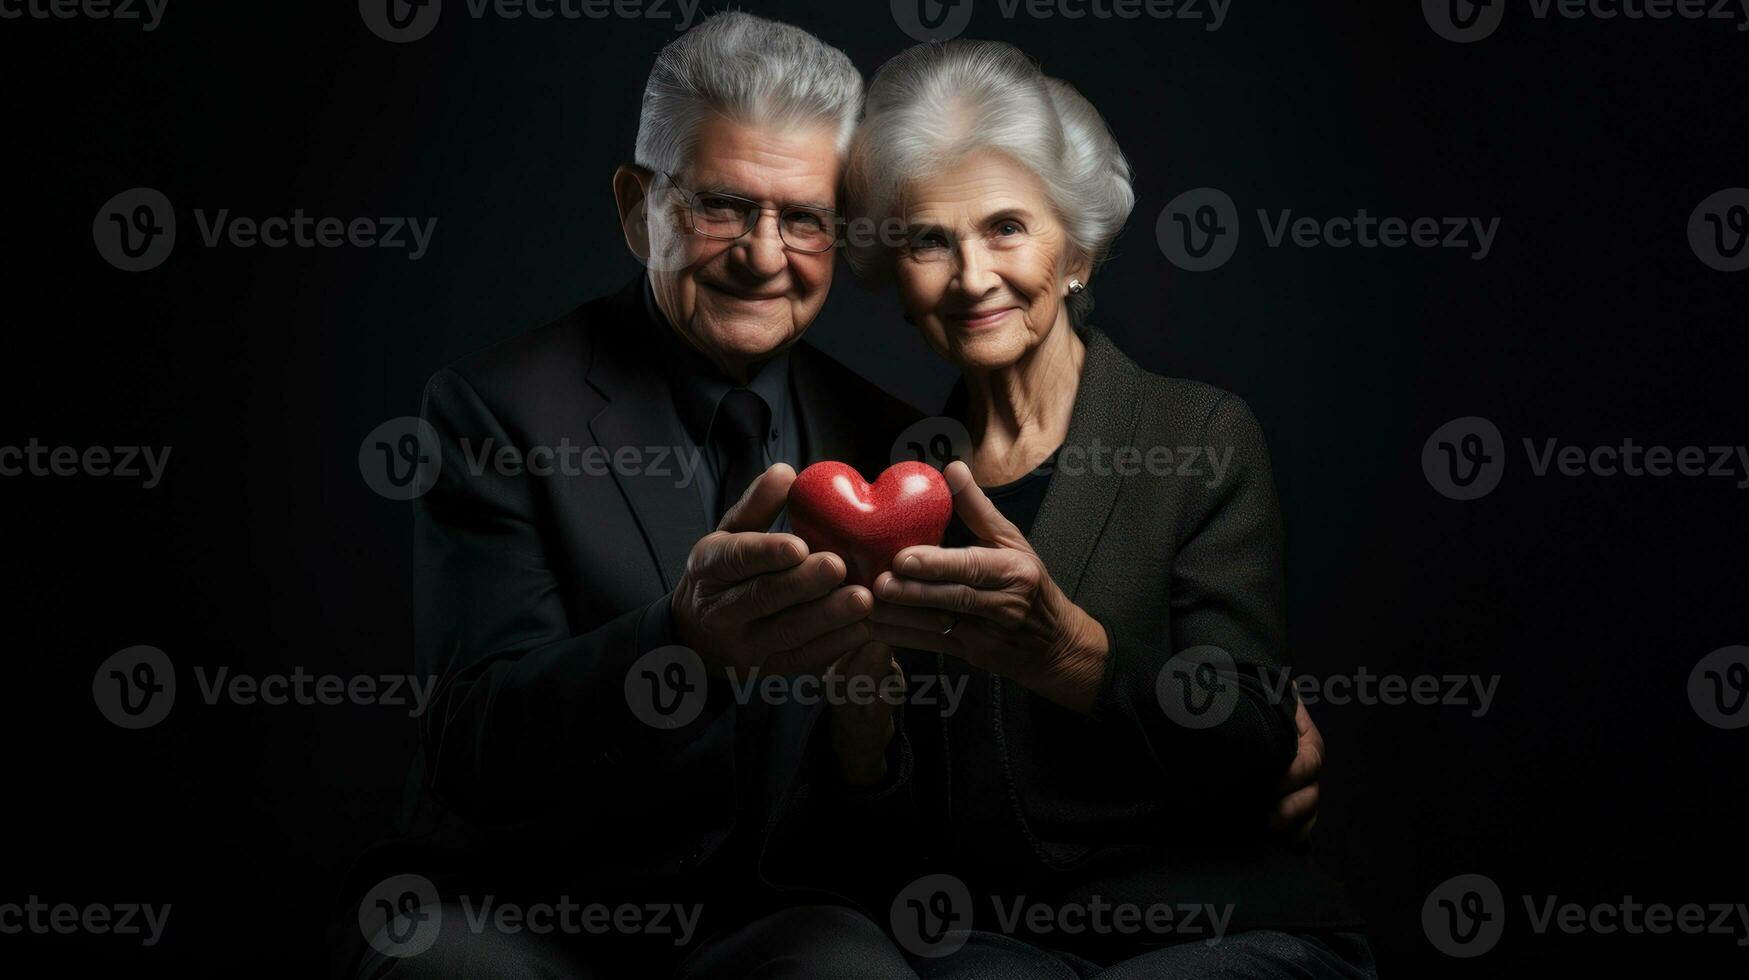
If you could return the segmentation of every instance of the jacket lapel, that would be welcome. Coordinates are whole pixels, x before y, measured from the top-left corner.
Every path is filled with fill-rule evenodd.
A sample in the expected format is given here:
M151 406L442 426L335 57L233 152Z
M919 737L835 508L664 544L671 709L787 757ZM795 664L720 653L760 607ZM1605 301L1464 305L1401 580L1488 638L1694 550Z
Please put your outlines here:
M1097 474L1086 468L1073 475L1059 470L1052 479L1028 539L1060 587L1071 597L1076 596L1089 560L1116 501L1123 478L1114 473ZM1103 333L1090 327L1084 336L1087 352L1065 445L1090 446L1096 441L1111 448L1132 445L1141 401L1142 373Z
M590 433L608 455L609 471L632 510L660 570L665 589L672 589L679 580L692 545L711 530L695 485L678 485L677 468L671 461L660 475L646 472L642 467L628 474L611 461L621 448L631 447L639 460L648 460L653 447L669 447L674 452L684 452L683 431L666 382L650 359L648 331L654 328L643 311L642 277L614 298L613 324L597 333L597 349L585 377L609 402L589 422Z
M805 343L798 343L791 350L792 389L801 417L803 436L802 468L818 461L832 460L844 462L860 468L873 465L862 445L856 420L843 418L843 392L832 391L819 360L824 356ZM880 474L876 471L863 473L866 479L874 479Z

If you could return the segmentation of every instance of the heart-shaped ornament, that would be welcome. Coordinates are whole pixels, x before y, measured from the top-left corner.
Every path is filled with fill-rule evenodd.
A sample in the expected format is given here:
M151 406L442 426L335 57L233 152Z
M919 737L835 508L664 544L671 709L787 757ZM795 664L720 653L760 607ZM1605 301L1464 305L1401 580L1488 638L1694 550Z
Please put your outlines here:
M871 587L881 572L888 570L897 552L913 545L939 545L953 511L952 494L941 473L923 462L905 461L887 468L871 486L852 466L830 461L811 464L798 475L789 491L787 503L792 530L806 542L811 552L831 551L843 558L847 566L846 583Z

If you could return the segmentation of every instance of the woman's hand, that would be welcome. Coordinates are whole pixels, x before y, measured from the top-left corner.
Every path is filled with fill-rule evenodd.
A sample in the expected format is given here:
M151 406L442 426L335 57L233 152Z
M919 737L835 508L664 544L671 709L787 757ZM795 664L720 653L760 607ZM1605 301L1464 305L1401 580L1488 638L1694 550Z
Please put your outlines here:
M892 645L944 653L1010 678L1041 695L1077 711L1091 711L1111 648L1104 628L1062 592L1019 530L992 505L962 461L949 464L944 475L954 492L956 513L979 540L978 546L963 548L914 546L897 553L892 570L875 580L875 607L870 616L878 640Z
M1275 788L1279 797L1269 819L1270 828L1283 834L1296 844L1306 844L1317 819L1319 802L1319 778L1325 753L1325 742L1296 691L1296 723L1298 742L1295 758Z

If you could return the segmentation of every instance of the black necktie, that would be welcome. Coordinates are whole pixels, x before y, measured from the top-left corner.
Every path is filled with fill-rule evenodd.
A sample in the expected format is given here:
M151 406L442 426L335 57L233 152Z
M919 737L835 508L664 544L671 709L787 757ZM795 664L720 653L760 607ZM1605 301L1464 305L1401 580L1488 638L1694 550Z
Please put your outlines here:
M724 513L739 500L748 487L764 469L764 444L770 420L770 409L761 397L747 389L737 388L726 393L719 403L710 434L710 440L722 465L718 490L716 517L719 521Z

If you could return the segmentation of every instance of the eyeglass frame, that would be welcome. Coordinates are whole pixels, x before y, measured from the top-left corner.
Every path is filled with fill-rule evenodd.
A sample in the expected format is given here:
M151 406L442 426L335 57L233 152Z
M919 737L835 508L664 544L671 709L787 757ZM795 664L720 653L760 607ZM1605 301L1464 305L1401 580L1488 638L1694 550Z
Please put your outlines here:
M672 187L681 194L688 211L689 223L695 233L716 241L737 241L748 236L758 225L759 216L768 213L776 213L778 220L779 237L785 248L804 254L818 255L828 253L839 246L838 229L843 219L841 213L835 209L824 209L812 206L788 204L775 208L764 207L757 201L727 192L709 191L711 195L743 203L752 207L748 214L750 219L738 235L726 237L706 232L699 228L695 212L696 198L700 192L687 190L668 171L654 171L667 179ZM783 214L789 211L802 211L815 215L826 215L829 219L827 225L832 231L832 241L826 248L811 250L791 244L783 233Z

